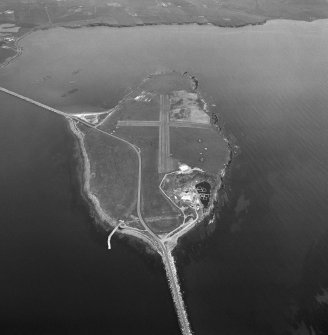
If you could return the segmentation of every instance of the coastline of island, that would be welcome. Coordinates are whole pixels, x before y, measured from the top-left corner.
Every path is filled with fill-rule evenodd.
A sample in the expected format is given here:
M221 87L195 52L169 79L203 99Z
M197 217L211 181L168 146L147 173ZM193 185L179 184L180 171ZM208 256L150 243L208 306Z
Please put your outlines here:
M82 166L82 178L81 182L83 186L82 190L82 194L87 201L91 212L96 222L104 231L109 232L119 224L119 220L112 217L103 209L99 200L92 192L90 186L91 171L90 162L87 151L84 144L84 136L83 132L79 130L74 120L68 118L69 127L74 135L78 142L79 157L81 157L79 164ZM219 203L218 195L221 188L224 184L224 177L227 169L231 163L234 152L233 147L226 136L223 135L223 131L218 116L212 126L222 137L228 148L228 158L222 169L218 170L215 176L215 185L211 193L211 199L208 207L201 216L192 221L185 224L168 234L168 238L162 237L163 241L171 252L178 244L179 239L203 221L212 215L215 208L215 203ZM149 75L134 89L127 93L110 112L107 117L98 123L97 127L101 126L105 120L121 108L128 99L130 99L134 92L140 89L145 82L154 76L162 75L164 73L159 72ZM124 235L140 238L150 246L154 251L159 252L158 247L149 239L143 234L125 224L124 229L118 229L116 233ZM207 103L203 97L199 88L197 78L186 71L182 76L188 79L193 90L198 96L203 105L204 110L210 117L211 113ZM161 182L159 188L162 194L171 202L161 187ZM82 119L84 114L74 114L74 116ZM171 172L172 173L179 173L179 170ZM167 175L166 173L161 181L163 181ZM189 171L200 170L196 168Z
M119 224L118 220L110 216L104 211L99 202L99 199L90 191L90 179L91 175L89 158L84 144L83 133L76 127L76 123L71 119L67 118L69 128L73 134L77 142L76 149L78 158L78 162L80 174L81 192L82 196L88 204L89 210L96 223L105 231L109 232ZM204 220L208 218L212 215L215 208L215 203L220 201L218 200L219 190L224 186L224 176L232 161L233 153L230 143L226 137L225 140L229 147L229 159L222 170L218 171L218 176L219 180L213 192L214 195L209 206L204 215L199 221L198 219L187 225L164 241L168 248L172 252L178 244L178 240ZM150 239L146 238L144 234L138 233L137 229L132 229L125 225L123 229L119 229L116 233L134 237L142 240L155 251L158 252L158 248L154 245Z
M77 142L76 145L76 149L78 158L78 162L77 162L80 173L81 193L82 196L88 204L89 210L96 223L101 227L104 231L109 232L116 227L119 221L111 217L104 211L100 205L98 198L91 192L90 187L90 178L91 174L90 169L90 163L89 158L86 151L83 139L83 133L76 127L76 123L72 119L67 119L69 127L73 135ZM143 234L137 232L137 230L126 227L124 227L124 230L118 230L117 234L118 233L124 235L131 236L135 238L141 239L149 246L155 251L158 249L154 245L151 240L146 238Z

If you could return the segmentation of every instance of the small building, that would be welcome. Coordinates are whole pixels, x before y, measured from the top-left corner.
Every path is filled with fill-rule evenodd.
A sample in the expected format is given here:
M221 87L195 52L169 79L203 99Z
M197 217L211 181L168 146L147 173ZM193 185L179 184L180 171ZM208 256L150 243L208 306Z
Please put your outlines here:
M4 36L4 41L7 42L14 42L15 40L15 38L10 36L6 36L5 38Z
M179 167L180 173L187 173L191 171L191 167L190 167L186 164L180 164Z

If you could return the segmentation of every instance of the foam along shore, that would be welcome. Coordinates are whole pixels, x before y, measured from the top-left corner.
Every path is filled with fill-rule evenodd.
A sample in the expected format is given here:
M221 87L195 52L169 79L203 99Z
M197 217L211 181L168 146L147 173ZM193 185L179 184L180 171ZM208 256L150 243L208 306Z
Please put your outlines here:
M95 211L104 230L108 231L109 227L104 223L107 223L111 228L115 228L119 223L119 221L109 216L102 208L97 197L91 192L90 187L90 182L91 174L90 163L84 143L84 135L77 127L75 121L70 118L66 118L69 124L71 130L78 140L79 146L83 161L82 163L83 167L83 187L84 193L87 197L90 203L91 209ZM142 239L146 243L153 249L158 252L157 248L150 238L147 238L145 234L140 232L136 229L127 227L125 225L124 229L120 229L119 233L135 237Z

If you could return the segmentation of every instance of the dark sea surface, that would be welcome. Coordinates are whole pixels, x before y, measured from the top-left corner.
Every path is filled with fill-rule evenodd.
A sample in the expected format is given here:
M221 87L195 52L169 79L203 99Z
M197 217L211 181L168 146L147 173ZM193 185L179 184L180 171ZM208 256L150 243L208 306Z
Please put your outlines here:
M0 172L1 194L0 211L1 215L0 234L0 334L130 334L137 330L144 334L178 334L179 330L164 271L158 257L149 258L125 241L113 239L113 250L109 253L106 247L106 237L96 233L85 203L80 195L80 187L76 167L78 163L75 151L75 143L64 119L11 97L1 94L0 133L0 145L1 159Z
M328 305L317 300L322 288L328 288L328 168L328 21L317 21L312 23L275 21L262 26L228 29L195 26L130 28L124 29L95 28L71 30L60 28L33 33L22 41L23 56L0 72L0 85L66 111L93 111L111 108L149 73L172 70L188 71L197 77L200 87L212 110L219 113L225 134L240 148L226 174L225 192L228 200L217 214L216 222L208 226L203 225L184 238L176 253L179 273L194 334L254 335L305 334L327 334ZM174 334L179 332L173 305L159 257L147 255L140 247L116 238L111 253L106 250L106 237L96 233L86 205L80 194L75 143L65 120L10 97L0 94L0 132L1 160L0 171L1 193L0 258L1 322L7 330L17 329L17 333L29 333L47 333L42 329L51 329L54 334L68 333L123 334Z

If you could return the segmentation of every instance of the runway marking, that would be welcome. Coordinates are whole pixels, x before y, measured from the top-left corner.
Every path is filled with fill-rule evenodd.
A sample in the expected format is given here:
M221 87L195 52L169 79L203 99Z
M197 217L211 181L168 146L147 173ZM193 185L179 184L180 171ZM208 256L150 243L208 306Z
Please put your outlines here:
M174 170L174 162L171 157L170 146L170 127L179 128L193 128L210 129L212 125L208 124L203 124L194 122L180 121L174 121L170 122L170 118L169 114L170 110L170 106L169 97L166 95L160 95L159 98L160 102L159 121L135 120L122 120L118 121L117 126L140 127L159 127L158 150L158 173L166 173Z
M154 126L159 127L160 123L159 121L147 121L129 120L121 120L116 124L119 126Z

